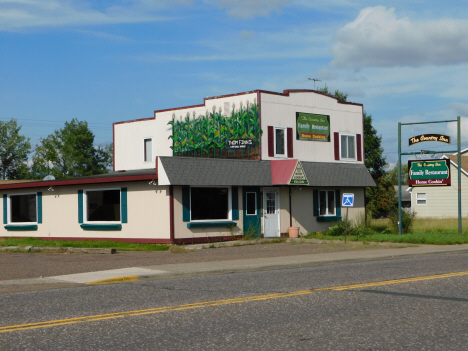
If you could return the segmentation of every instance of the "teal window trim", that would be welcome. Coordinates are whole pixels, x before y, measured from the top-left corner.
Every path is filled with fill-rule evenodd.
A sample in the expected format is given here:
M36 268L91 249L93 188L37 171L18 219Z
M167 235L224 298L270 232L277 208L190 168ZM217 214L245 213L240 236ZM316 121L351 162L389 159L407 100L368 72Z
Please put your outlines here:
M42 192L37 192L37 222L38 224L42 224L42 214L43 210L42 205Z
M78 190L78 223L83 223L83 190Z
M38 225L37 224L19 225L12 224L9 224L4 226L4 228L8 231L27 231L36 230L38 229Z
M232 207L231 205L232 211L232 220L239 220L239 214L238 195L238 187L236 186L232 186L231 192L232 200Z
M183 186L182 189L182 197L183 217L183 222L190 222L191 218L191 213L190 194L190 187L188 186Z
M120 230L122 229L122 225L120 224L94 224L84 223L86 224L81 224L80 227L85 230L102 230L106 231L113 230Z
M342 217L340 216L318 216L317 218L316 216L317 222L326 222L341 221L342 219Z
M237 222L228 221L225 221L221 222L193 222L187 223L187 228L204 228L223 227L231 228L237 226Z
M121 223L128 223L127 204L127 189L128 188L124 187L122 188L121 189Z
M4 224L8 224L8 201L7 194L3 194L3 222Z

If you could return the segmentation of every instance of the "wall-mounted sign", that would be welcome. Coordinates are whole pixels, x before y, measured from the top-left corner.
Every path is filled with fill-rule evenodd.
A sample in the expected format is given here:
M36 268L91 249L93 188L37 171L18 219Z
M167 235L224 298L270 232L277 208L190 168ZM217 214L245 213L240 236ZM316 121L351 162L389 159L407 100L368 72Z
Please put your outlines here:
M409 146L422 142L432 141L437 142L441 142L445 143L450 144L450 136L439 134L426 134L422 135L419 135L409 138Z
M440 160L408 161L408 171L409 175L408 180L410 186L428 186L451 185L450 168L450 160L446 159L442 159Z
M309 183L304 170L300 161L298 161L291 177L290 183L288 184L293 185L308 185Z
M250 148L254 147L254 141L251 139L236 139L234 140L227 140L227 146L229 150L244 149Z
M330 141L330 119L328 115L321 115L296 112L296 122L297 140L320 141Z

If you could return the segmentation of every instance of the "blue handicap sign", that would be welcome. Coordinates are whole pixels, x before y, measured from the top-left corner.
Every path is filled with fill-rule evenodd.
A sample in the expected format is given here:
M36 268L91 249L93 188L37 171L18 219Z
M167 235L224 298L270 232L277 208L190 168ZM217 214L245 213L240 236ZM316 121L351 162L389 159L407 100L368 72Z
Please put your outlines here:
M348 194L343 194L342 205L344 207L353 207L354 201L354 194L352 193L346 193Z

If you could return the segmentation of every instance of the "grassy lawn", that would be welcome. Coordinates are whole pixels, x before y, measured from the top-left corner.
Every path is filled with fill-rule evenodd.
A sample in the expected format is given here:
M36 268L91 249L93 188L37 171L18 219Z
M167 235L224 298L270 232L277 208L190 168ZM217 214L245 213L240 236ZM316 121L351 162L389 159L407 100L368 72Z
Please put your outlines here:
M412 233L400 235L387 232L391 232L391 223L389 219L373 219L366 228L363 228L360 236L348 236L348 240L353 241L378 242L410 243L415 244L425 244L446 245L461 244L468 243L468 219L462 219L462 235L458 234L458 218L452 218L448 219L414 219ZM308 233L307 238L316 238L328 240L344 240L344 235L336 236L331 236L325 233ZM381 233L385 231L388 233Z
M23 246L46 247L63 247L86 248L113 248L122 250L145 251L165 251L169 249L170 245L160 244L147 244L131 243L112 241L93 241L89 240L83 241L59 240L44 240L36 238L0 238L0 246Z

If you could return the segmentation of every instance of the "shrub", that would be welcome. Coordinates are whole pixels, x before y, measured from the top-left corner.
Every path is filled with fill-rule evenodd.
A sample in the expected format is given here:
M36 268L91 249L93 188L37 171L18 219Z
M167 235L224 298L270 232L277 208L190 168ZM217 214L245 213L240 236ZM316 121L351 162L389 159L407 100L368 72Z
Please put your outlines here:
M402 233L411 233L413 229L414 220L416 213L417 212L412 212L406 209L402 209ZM397 233L399 232L399 216L398 209L394 209L390 214L389 217L391 221L394 232Z

